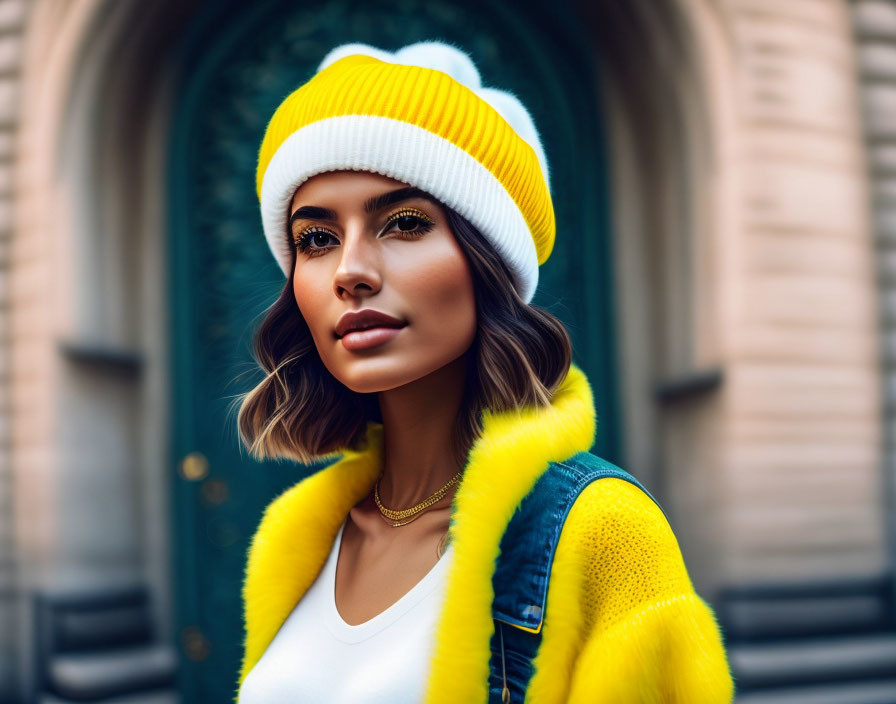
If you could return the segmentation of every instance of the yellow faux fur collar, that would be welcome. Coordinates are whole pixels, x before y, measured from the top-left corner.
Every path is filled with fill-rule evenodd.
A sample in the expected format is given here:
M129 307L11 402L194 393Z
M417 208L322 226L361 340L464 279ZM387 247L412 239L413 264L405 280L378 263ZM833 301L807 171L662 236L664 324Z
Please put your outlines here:
M492 580L501 539L513 513L551 461L561 461L592 446L596 427L594 399L586 375L573 364L548 407L483 414L483 431L471 449L463 476L453 499L451 537L454 547L427 685L426 704L486 703L491 638L494 627L491 614L493 594ZM382 462L382 426L372 422L368 427L366 449L344 452L342 459L291 487L268 506L249 549L243 592L246 634L240 685L270 643L290 612L315 580L350 509L371 491Z

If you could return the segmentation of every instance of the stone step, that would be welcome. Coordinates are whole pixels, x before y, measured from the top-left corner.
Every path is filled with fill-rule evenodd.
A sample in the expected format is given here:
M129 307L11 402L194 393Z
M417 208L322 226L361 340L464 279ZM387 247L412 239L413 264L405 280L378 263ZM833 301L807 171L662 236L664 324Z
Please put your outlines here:
M752 643L731 643L727 649L730 663L739 689L782 687L794 685L892 677L896 675L896 633L885 633Z
M896 700L896 679L881 679L848 683L839 683L792 688L754 691L736 696L734 704L893 704Z
M150 691L140 692L108 699L103 699L101 704L183 704L179 693L173 690L160 690L158 691ZM39 699L40 704L75 704L78 702L84 704L83 700L62 699L52 695L44 695Z
M883 624L893 622L892 605L894 590L892 576L887 573L858 578L786 583L744 584L727 588L719 600L717 612L728 638L733 641L772 641L782 638L808 638L858 634L864 632L880 632ZM896 200L892 211L894 228L896 228ZM894 229L894 244L896 244L896 229Z

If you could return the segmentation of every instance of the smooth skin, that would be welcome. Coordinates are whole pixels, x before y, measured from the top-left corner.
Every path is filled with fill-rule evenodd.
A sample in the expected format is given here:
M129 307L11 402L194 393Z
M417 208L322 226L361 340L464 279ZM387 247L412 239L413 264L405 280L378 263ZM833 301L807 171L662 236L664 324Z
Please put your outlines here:
M380 499L387 508L398 510L410 507L430 496L462 469L451 457L452 430L465 385L465 356L476 335L476 314L472 276L467 261L448 224L443 208L438 203L419 195L368 213L364 204L367 199L410 187L406 183L378 174L361 171L334 171L316 175L299 186L290 205L291 236L304 242L304 249L297 248L293 290L297 304L308 326L323 364L335 378L356 392L377 393L384 429L384 474L380 484ZM350 510L337 563L335 594L337 609L345 622L354 626L375 617L407 593L437 563L436 548L449 526L450 504L458 484L453 485L447 495L406 526L393 527L378 510L372 492ZM408 322L394 338L372 348L350 351L335 334L335 326L344 312L374 309ZM335 220L313 213L293 219L297 211L308 206L334 210Z

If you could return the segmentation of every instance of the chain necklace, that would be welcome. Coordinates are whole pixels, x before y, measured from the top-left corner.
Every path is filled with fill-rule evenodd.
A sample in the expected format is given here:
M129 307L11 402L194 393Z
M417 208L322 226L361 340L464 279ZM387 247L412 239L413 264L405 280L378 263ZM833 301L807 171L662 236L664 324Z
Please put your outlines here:
M395 510L386 508L380 500L378 488L383 475L382 471L374 486L374 496L375 502L381 514L386 519L395 527L406 525L415 520L430 506L436 503L444 497L451 486L457 483L462 476L462 472L458 472L454 477L427 499L407 509ZM449 531L445 531L436 548L437 558L440 560L446 549L449 539ZM405 521L400 519L411 517Z
M380 499L378 490L383 474L381 473L374 487L374 499L379 510L384 517L393 521L392 525L396 527L408 524L420 516L425 509L441 500L447 493L451 486L457 483L462 476L462 472L459 472L432 495L419 503L407 509L395 510L389 509L384 506ZM410 520L404 521L401 520L411 517Z

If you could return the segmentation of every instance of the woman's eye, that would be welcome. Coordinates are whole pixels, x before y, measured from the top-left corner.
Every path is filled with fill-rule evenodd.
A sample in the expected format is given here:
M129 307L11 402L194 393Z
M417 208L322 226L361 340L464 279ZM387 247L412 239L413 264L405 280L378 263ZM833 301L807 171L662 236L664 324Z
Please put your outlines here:
M436 223L419 211L401 211L390 217L388 230L395 230L402 234L418 236L430 231Z
M420 219L415 216L408 215L395 219L393 222L400 231L411 231L417 229L417 223L422 222Z
M306 231L296 238L295 244L299 251L313 255L314 252L326 249L330 243L330 238L335 239L328 231L314 229Z

